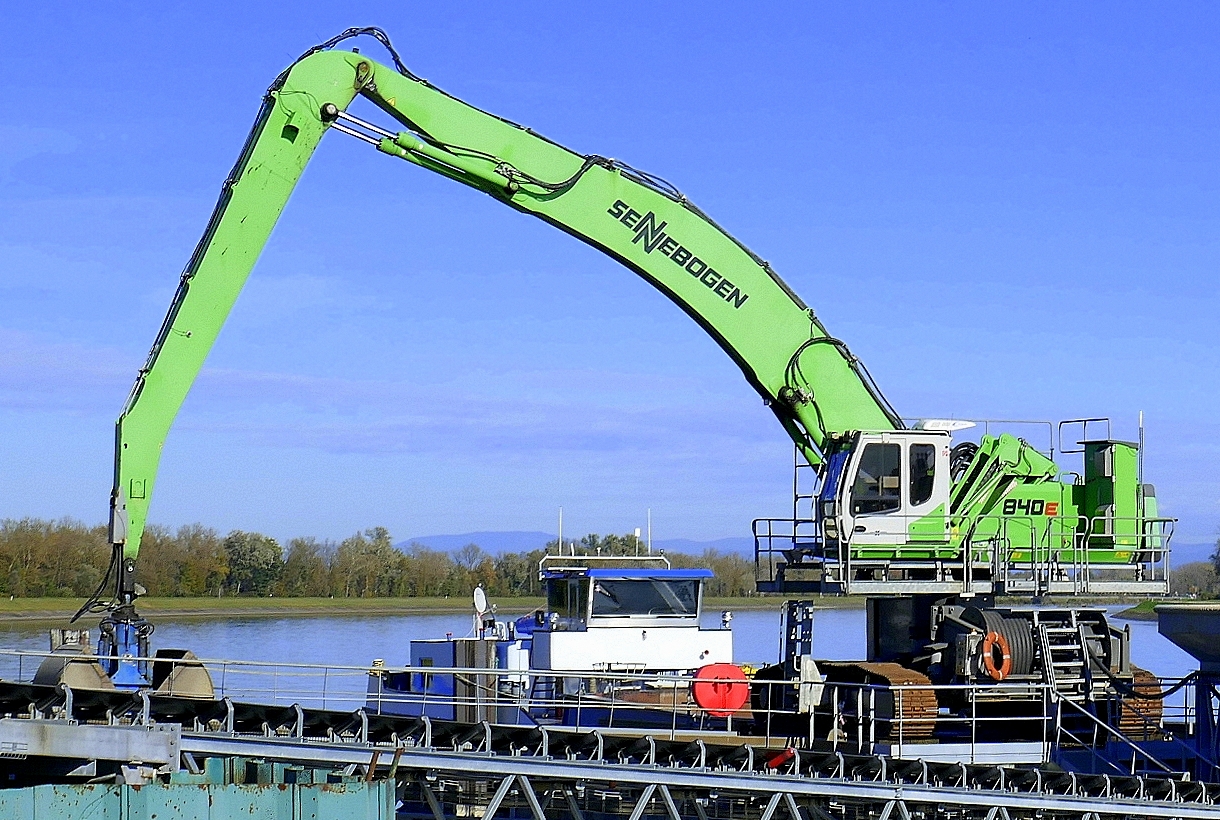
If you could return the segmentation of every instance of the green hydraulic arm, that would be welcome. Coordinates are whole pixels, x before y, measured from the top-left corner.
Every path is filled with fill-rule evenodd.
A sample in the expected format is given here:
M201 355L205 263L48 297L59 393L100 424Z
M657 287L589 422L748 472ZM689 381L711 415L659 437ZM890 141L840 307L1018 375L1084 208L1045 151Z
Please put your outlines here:
M172 423L305 166L325 133L335 129L369 142L379 150L478 189L517 210L539 217L610 255L655 286L704 328L737 364L811 463L817 465L837 435L850 431L899 429L903 426L859 362L768 266L664 181L611 159L574 153L528 129L472 107L409 72L379 29L351 29L305 54L273 83L205 231L182 275L171 306L117 424L114 484L111 505L111 541L129 566L138 553L163 444ZM395 67L384 66L357 52L332 49L338 42L359 34L374 36L389 50ZM366 98L397 122L391 131L348 115L347 108L357 96Z
M998 437L984 436L965 474L953 484L950 499L950 515L971 521L987 511L994 510L999 502L1015 482L1024 480L1040 483L1054 482L1060 470L1054 462L1023 440L1007 434Z

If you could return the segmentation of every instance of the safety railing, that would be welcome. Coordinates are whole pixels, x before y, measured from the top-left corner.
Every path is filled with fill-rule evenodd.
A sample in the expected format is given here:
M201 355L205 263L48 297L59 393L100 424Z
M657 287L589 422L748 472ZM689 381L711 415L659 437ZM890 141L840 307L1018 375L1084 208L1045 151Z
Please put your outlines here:
M1179 771L1164 761L1165 754L1158 756L1147 749L1127 731L1104 722L1084 706L1069 699L1055 697L1054 746L1062 753L1073 749L1083 751L1101 773L1123 775L1142 773L1177 776ZM1201 750L1170 733L1161 733L1159 740L1177 748L1177 758L1194 761L1203 760L1216 774L1220 774L1220 768L1215 761L1202 756ZM1079 725L1071 729L1073 722Z
M1013 594L1066 593L1071 594L1139 592L1168 592L1170 576L1170 546L1176 518L1129 518L1027 515L982 517L974 530L988 533L983 539L969 539L969 549L990 556L998 591ZM1131 525L1121 544L1096 544L1099 524L1112 525L1116 522Z
M756 580L761 591L846 593L871 591L874 581L890 585L889 591L901 592L894 584L931 585L937 591L979 591L972 585L980 574L985 582L987 575L976 571L994 564L993 558L980 550L968 558L959 545L945 538L947 521L937 524L924 515L889 514L873 518L856 518L857 522L884 522L887 532L852 533L849 538L827 541L822 538L813 519L757 518L752 524L755 547ZM923 524L931 527L926 541L907 534Z
M1197 721L1192 680L1181 681L1158 711L1137 712L1135 721L1113 712L1107 722L1038 681L948 685L798 680L718 682L721 687L744 687L735 703L721 710L695 702L691 676L600 671L555 671L370 665L291 664L206 658L184 661L204 667L212 678L215 700L280 707L279 716L304 709L440 718L460 722L647 733L655 737L750 736L763 746L816 747L853 754L885 754L896 758L933 760L945 756L964 762L1044 762L1067 746L1098 750L1116 743L1129 751L1127 764L1117 764L1113 748L1106 754L1106 768L1158 772L1166 767L1139 744L1158 740L1181 747L1181 755L1190 754ZM0 651L0 665L16 672L14 680L28 680L50 652ZM1112 707L1122 710L1141 701L1110 697ZM1174 681L1143 682L1135 686L1160 691ZM98 659L83 653L72 658L87 662ZM279 731L270 717L264 732ZM172 687L154 694L174 695Z
M755 578L757 582L772 583L782 578L782 571L791 566L798 568L805 563L804 559L808 556L811 567L814 562L825 557L822 551L823 543L816 531L816 523L813 519L765 518L752 521L752 531L755 547Z
M453 710L457 720L462 713L473 716L473 721L536 723L561 720L563 726L630 728L645 723L654 730L735 732L748 730L753 720L746 681L721 682L717 685L743 688L746 703L723 714L703 708L695 701L691 687L694 677L684 675L593 670L563 671L427 666L357 666L194 658L177 663L204 667L211 677L215 698L247 703L345 711L361 708L391 714L425 714L440 708ZM0 664L12 680L29 680L50 652L0 651ZM108 661L113 659L83 653L69 657L78 662ZM190 696L195 692L173 692L172 684L152 694ZM165 662L154 658L122 657L122 662ZM392 686L391 680L405 684L411 680L415 685Z
M764 735L790 734L799 729L802 737L811 738L816 744L828 743L831 750L857 754L883 753L897 758L950 759L969 763L995 761L1035 763L1048 761L1053 722L1050 686L1036 682L977 686L969 684L945 685L907 683L894 684L792 681L778 682L754 680L753 685L765 703L782 703L790 690L813 686L818 705L802 714L779 710L764 710L755 714L755 722L771 721L758 727ZM1006 701L1030 705L1022 712L999 712L994 705ZM953 709L941 704L957 704Z

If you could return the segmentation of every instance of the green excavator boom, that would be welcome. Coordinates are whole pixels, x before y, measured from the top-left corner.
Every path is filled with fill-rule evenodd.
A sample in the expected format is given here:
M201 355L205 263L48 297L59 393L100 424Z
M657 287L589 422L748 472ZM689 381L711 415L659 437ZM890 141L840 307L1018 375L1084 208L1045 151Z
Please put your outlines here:
M470 106L410 73L390 48L395 67L384 66L359 53L332 49L340 40L367 33L390 45L379 30L351 30L304 55L274 82L201 239L181 277L173 302L116 426L116 456L111 508L111 540L129 561L137 556L164 442L171 425L309 159L328 130L341 131L370 143L377 149L487 193L512 208L538 217L608 254L655 286L697 322L734 360L811 464L817 464L836 437L853 430L893 430L903 426L854 355L828 333L816 316L768 266L664 181L603 156L577 154L523 127ZM347 108L358 95L369 100L396 121L392 130L350 116Z

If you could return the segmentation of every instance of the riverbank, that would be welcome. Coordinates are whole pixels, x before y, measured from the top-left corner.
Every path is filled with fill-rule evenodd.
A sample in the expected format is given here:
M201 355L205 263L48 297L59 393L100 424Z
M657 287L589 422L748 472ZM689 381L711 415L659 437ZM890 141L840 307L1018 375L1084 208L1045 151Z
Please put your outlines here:
M457 614L469 612L472 604L463 599L440 597L398 598L289 598L223 597L171 598L147 597L138 600L138 611L149 620L311 617L343 617ZM81 602L75 599L57 598L32 598L0 601L0 619L27 622L48 622L65 621L75 614ZM507 614L530 612L544 603L542 598L515 598L503 600L499 608ZM81 617L82 622L95 620L97 615Z
M325 617L364 617L421 615L468 614L471 610L469 599L462 597L370 598L290 598L222 597L172 598L146 597L139 600L139 612L151 620L246 618ZM0 599L0 620L56 624L67 621L76 611L82 601L66 598L20 598L7 601ZM1161 603L1173 603L1172 599L1135 601L1120 598L1055 600L1054 604L1061 606L1094 606L1108 604L1135 604L1115 614L1122 619L1156 621L1155 606ZM780 610L786 596L758 596L730 598L704 598L704 612ZM499 613L514 616L531 612L546 605L542 597L493 598ZM863 596L807 596L820 609L863 609L867 602ZM999 606L1028 606L1028 600L1002 598ZM92 621L96 617L82 617L82 621Z
M419 615L464 614L471 612L470 599L449 597L383 598L283 598L227 597L169 598L148 597L138 600L139 612L150 620L311 617L365 617ZM81 600L66 598L19 598L0 602L0 621L57 624L67 621L79 608ZM783 605L783 597L750 596L735 598L708 598L704 600L704 611L710 613L718 611L777 610ZM528 613L545 605L544 599L538 597L492 598L500 614L508 616ZM814 599L820 608L857 609L865 606L863 597L826 597ZM80 621L89 624L98 617L85 615Z
M1141 601L1135 606L1117 613L1118 617L1131 620L1154 621L1159 620L1155 608L1164 604L1185 604L1216 605L1216 601L1211 599L1183 598L1167 598L1163 599L1149 599Z
M1168 599L1159 599L1155 600L1149 599L1141 601L1134 606L1116 613L1117 617L1129 620L1150 621L1157 621L1157 615L1155 611L1155 607L1160 604L1167 603L1180 603L1183 601Z

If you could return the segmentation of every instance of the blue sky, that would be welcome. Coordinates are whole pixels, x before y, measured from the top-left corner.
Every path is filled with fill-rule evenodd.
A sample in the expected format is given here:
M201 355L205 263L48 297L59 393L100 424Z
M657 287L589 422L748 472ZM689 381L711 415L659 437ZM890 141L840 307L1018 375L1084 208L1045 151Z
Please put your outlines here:
M1147 412L1147 472L1185 543L1220 535L1220 357L1217 353L1220 244L1220 10L1204 4L669 4L470 4L453 8L216 2L201 6L9 4L0 16L5 31L31 34L0 56L5 115L0 128L0 516L105 518L114 421L270 80L303 50L352 24L385 27L412 70L472 104L527 125L578 151L614 156L665 177L770 263L862 359L903 415L1035 419L1113 416L1116 436L1134 437L1137 412ZM152 520L332 537L380 524L397 534L551 528L561 504L568 532L628 531L652 511L656 537L707 539L748 533L750 519L789 508L791 448L778 425L717 346L660 294L594 250L472 192L331 134L310 166L166 444Z

